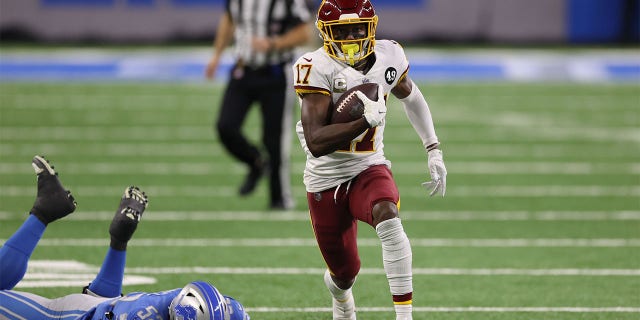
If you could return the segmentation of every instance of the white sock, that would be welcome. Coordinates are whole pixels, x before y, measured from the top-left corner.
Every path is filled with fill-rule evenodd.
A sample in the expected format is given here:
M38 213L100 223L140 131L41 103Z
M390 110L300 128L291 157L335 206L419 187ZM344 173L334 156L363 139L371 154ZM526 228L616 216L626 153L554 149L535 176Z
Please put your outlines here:
M409 294L413 292L412 281L412 253L410 243L399 218L393 218L379 223L376 227L377 234L381 241L382 249L383 265L388 279L391 295L398 296Z
M396 320L412 320L412 305L410 304L396 304L398 305L394 305L396 313Z
M336 300L340 301L344 301L349 295L351 291L351 288L344 290L338 287L337 286L333 281L330 274L328 268L325 272L324 277L324 281L331 294Z

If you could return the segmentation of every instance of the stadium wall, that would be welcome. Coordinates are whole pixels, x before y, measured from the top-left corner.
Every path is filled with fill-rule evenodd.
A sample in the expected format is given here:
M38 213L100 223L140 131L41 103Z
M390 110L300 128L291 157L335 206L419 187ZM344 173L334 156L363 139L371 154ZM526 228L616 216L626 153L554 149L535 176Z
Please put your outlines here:
M401 0L373 0L380 18L379 37L417 43L432 41L515 43L605 43L638 42L640 8L636 0ZM219 18L224 10L224 0L1 0L0 5L0 40L29 40L53 42L71 42L84 41L124 43L154 43L181 40L200 40L212 38ZM308 0L310 7L316 8L319 0Z
M582 49L566 51L518 49L444 51L408 48L405 52L411 62L410 77L418 82L459 81L485 81L548 82L640 83L640 56L632 50L594 49ZM87 49L28 50L21 49L0 51L0 83L15 81L98 81L205 82L204 69L210 55L210 49L201 47L127 50L103 50ZM232 56L225 54L215 79L224 82L227 78L234 62Z

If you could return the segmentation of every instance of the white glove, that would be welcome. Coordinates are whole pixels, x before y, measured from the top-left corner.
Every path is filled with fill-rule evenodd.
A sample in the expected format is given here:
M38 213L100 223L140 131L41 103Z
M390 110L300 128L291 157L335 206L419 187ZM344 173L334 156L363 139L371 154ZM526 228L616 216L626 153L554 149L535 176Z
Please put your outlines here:
M379 86L378 91L378 96L377 101L373 101L369 99L366 95L359 91L355 92L358 98L363 102L364 106L364 110L363 115L366 120L369 124L371 128L378 126L384 119L387 111L383 90Z
M432 180L421 184L424 186L430 194L432 196L440 192L444 198L446 190L446 178L447 172L443 160L442 155L442 151L438 149L433 149L428 152L428 166L430 174Z

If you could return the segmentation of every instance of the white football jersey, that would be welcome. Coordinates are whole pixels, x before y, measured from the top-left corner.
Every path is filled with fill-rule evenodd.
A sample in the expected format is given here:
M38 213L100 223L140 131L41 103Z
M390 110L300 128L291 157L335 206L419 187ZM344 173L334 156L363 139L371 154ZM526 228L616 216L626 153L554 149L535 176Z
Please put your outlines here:
M315 51L306 53L299 58L293 67L294 79L294 87L299 95L310 93L319 93L331 95L334 104L344 92L353 87L365 83L376 83L384 90L385 98L410 68L407 59L401 46L394 41L386 40L376 40L374 50L376 61L370 70L365 75L346 64L333 59L321 48ZM383 148L383 137L385 126L385 121L376 127L368 129L342 148L330 154L316 158L310 153L305 140L301 121L297 121L296 132L307 157L303 180L308 192L320 192L336 186L351 179L370 166L382 164L391 166L390 162L385 158Z

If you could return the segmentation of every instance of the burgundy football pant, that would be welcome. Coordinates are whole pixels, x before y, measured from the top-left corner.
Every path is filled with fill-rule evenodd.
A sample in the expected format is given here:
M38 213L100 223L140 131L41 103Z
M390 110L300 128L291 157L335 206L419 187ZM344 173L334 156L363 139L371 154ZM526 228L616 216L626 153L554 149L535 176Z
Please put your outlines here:
M372 208L375 204L382 201L390 201L397 204L399 200L399 193L391 172L386 165L377 165L367 169L350 181L333 188L321 192L307 193L308 204L310 209L311 221L319 248L329 269L338 279L345 280L354 279L360 270L360 261L357 245L357 221L359 220L373 226Z

